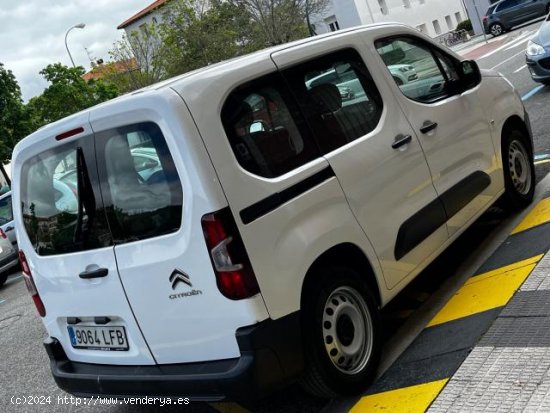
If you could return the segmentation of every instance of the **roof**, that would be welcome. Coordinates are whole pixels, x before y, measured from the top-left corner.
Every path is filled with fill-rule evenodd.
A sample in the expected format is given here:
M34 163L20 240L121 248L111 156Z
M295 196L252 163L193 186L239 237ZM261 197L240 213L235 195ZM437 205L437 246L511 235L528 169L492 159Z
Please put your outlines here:
M121 61L113 62L99 65L95 67L90 71L81 76L86 81L101 79L102 78L109 74L126 73L135 70L139 68L136 58L132 58Z
M122 29L126 27L157 9L164 5L170 0L156 0L151 4L131 17L126 20L117 27L117 29Z

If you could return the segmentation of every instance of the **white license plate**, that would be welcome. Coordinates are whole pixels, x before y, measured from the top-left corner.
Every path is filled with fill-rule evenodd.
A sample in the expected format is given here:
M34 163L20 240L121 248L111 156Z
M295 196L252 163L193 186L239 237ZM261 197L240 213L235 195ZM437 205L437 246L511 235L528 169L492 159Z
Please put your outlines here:
M124 327L118 326L99 327L93 326L67 326L68 331L71 342L72 348L112 351L125 351L129 349L126 333Z

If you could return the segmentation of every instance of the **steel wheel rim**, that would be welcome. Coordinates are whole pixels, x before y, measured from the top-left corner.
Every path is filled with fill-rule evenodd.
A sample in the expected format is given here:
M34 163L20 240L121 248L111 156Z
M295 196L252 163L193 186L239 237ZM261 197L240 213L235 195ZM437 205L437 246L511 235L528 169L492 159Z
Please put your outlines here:
M502 28L501 26L497 24L498 25L493 25L491 28L491 33L496 36L502 34Z
M510 143L508 154L508 161L510 178L514 187L519 194L526 195L531 190L531 171L528 154L523 144L519 140L515 140Z
M322 326L325 349L329 358L336 369L345 374L352 375L362 371L368 363L373 349L373 322L365 300L358 291L350 287L344 286L333 291L326 301L323 310Z

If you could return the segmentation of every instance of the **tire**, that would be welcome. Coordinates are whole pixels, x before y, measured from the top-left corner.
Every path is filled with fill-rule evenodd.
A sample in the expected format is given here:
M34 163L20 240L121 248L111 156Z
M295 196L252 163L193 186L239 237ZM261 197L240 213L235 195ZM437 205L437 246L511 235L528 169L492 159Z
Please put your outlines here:
M505 29L503 25L499 23L494 23L494 24L490 26L490 33L495 37L499 36L505 32Z
M502 145L502 156L505 186L505 192L503 198L504 206L511 210L515 210L523 208L529 205L533 199L536 182L535 171L532 152L529 138L523 130L513 129L503 136Z
M392 76L397 85L399 86L403 85L403 81L398 77L394 76Z
M4 285L7 280L9 273L6 271L4 271L4 272L0 274L0 288Z
M356 271L343 267L333 266L320 271L318 281L304 293L302 320L306 368L301 384L306 391L318 397L326 398L359 394L372 380L379 362L381 350L381 338L379 312L373 296L360 276Z

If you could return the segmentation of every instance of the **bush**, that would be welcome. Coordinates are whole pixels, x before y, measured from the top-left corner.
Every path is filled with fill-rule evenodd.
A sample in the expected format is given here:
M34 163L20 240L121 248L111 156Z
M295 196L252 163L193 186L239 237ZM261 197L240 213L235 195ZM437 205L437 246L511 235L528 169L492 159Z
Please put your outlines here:
M472 31L473 29L471 22L469 19L463 21L458 24L455 30L457 31L461 30L465 30L468 32Z

